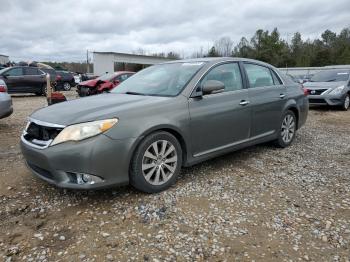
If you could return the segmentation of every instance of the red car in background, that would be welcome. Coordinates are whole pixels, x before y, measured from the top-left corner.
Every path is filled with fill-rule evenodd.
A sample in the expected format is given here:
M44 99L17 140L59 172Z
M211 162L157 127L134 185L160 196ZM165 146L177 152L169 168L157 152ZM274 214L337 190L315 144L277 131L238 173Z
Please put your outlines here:
M95 79L89 80L82 82L77 85L77 91L80 97L88 96L93 95L99 94L104 92L108 92L134 74L136 72L122 71L117 71L119 72L109 73L105 74Z

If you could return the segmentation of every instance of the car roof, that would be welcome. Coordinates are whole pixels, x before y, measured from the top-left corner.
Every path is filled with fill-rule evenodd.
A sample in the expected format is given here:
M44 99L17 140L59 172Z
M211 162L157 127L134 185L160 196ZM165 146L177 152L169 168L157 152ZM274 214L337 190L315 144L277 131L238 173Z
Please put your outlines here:
M230 61L240 62L239 61L255 63L263 65L274 68L276 68L270 64L260 61L252 59L236 57L206 57L204 58L196 58L179 60L175 60L163 63L162 64L181 63L194 63L198 62L213 63L213 64L216 63Z

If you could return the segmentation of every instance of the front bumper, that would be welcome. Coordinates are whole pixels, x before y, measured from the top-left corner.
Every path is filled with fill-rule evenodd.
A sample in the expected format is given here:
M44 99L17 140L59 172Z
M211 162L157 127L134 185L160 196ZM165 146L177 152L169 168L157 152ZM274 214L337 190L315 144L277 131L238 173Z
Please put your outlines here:
M308 95L309 103L311 105L326 105L335 106L339 106L343 104L344 94L338 95L330 95L326 94L324 95Z
M63 188L78 189L97 189L128 184L129 180L128 171L129 173L129 165L133 149L136 139L114 140L104 135L98 135L98 136L78 142L67 142L43 149L37 149L25 142L23 137L21 141L21 147L22 153L26 161L28 167L33 174L53 185ZM75 174L88 174L100 177L104 181L94 184L78 184Z
M0 94L0 119L3 118L10 116L13 113L12 100L10 95L3 93L4 94Z

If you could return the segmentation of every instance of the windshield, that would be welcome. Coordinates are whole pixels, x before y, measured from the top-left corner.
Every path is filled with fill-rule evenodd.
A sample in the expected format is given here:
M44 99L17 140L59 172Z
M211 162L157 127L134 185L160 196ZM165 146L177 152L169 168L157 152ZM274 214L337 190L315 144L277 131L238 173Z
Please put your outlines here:
M349 78L349 70L328 70L330 71L325 71L317 73L312 77L311 76L310 82L332 82L347 81Z
M1 75L9 69L10 68L5 68L0 70L0 75Z
M205 63L202 62L183 63L179 62L177 63L162 64L149 67L141 71L120 84L117 88L113 89L111 93L124 93L138 95L170 96L177 96Z
M107 73L97 78L96 79L96 80L107 81L108 81L114 77L116 75L113 73Z

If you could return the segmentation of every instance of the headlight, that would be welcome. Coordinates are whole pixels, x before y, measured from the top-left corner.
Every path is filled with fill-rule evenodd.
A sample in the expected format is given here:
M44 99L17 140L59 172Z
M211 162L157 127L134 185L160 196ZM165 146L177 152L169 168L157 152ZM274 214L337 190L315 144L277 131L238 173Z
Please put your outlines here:
M68 141L78 141L92 137L107 131L108 130L114 126L118 121L118 119L105 119L107 120L103 120L97 121L84 123L68 126L63 129L57 136L51 144L51 146Z
M334 95L336 95L341 94L345 87L344 85L337 87L330 92L329 94Z

